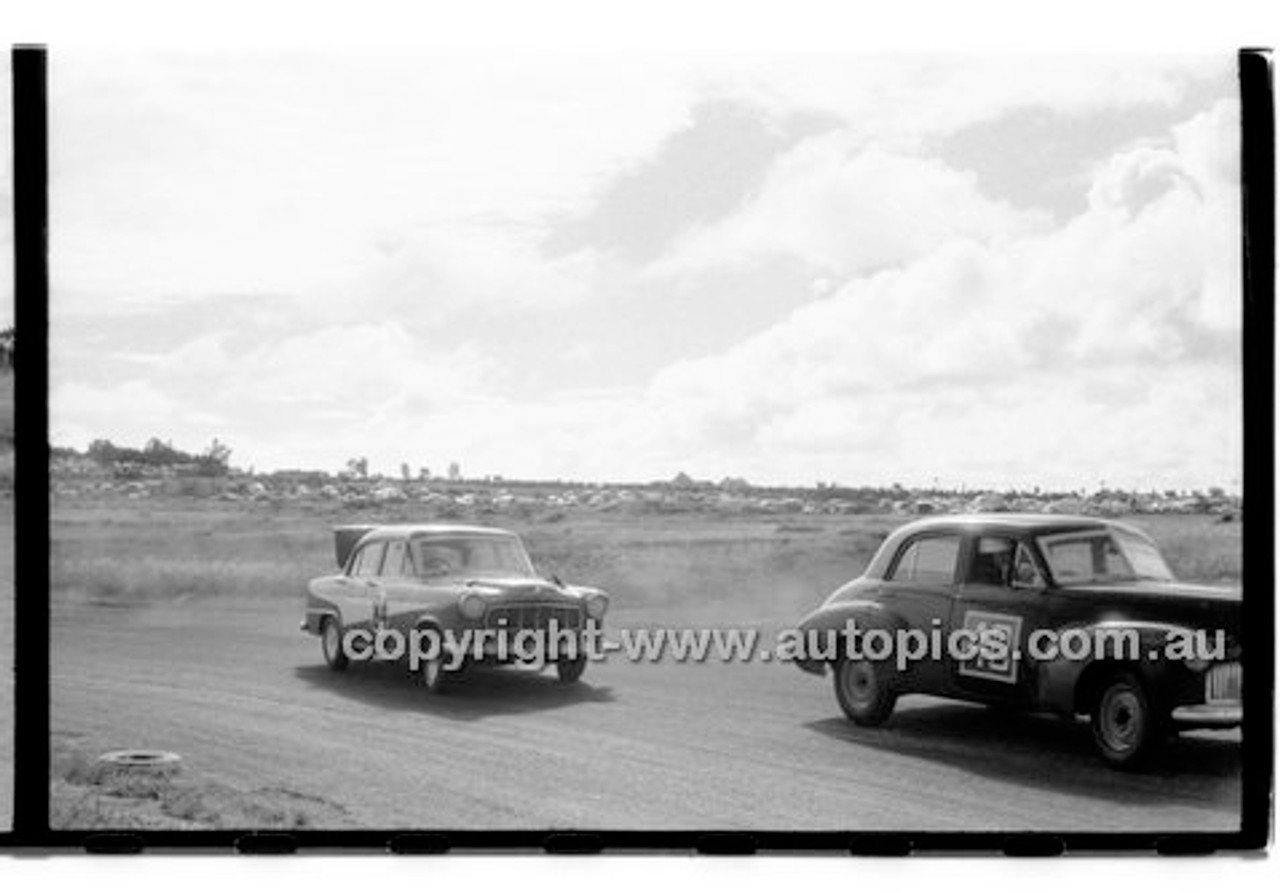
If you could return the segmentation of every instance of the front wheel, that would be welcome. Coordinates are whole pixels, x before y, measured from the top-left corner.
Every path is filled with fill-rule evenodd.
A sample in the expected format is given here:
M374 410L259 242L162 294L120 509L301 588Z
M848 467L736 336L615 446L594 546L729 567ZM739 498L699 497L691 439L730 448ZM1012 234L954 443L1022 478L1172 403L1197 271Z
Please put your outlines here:
M341 624L335 617L328 616L323 619L321 630L321 642L322 652L326 663L332 671L341 671L347 668L349 660L342 643L343 631Z
M577 682L582 676L586 667L586 656L579 656L573 659L563 660L556 663L556 669L558 678L561 683L570 684Z
M447 672L443 658L422 659L419 668L419 673L424 687L429 694L436 695L442 693L446 685Z
M1133 768L1141 764L1150 754L1160 736L1160 723L1141 682L1132 672L1122 671L1111 677L1100 689L1091 716L1091 722L1095 746L1105 762L1116 768Z
M895 708L897 696L890 685L890 670L885 664L866 660L842 660L835 665L833 676L836 697L846 716L856 724L863 726L877 726L887 720Z

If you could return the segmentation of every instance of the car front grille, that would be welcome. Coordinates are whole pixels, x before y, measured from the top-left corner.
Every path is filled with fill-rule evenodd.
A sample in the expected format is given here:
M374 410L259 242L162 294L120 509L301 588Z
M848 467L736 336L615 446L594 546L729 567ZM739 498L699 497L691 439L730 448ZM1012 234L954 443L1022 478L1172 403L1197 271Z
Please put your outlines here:
M582 610L575 606L535 604L520 604L516 605L491 606L485 614L485 626L491 628L502 628L514 630L527 629L545 630L549 628L553 619L559 629L576 629L582 626Z
M1205 702L1210 703L1232 701L1240 701L1242 694L1242 668L1240 663L1227 663L1213 666L1205 676Z

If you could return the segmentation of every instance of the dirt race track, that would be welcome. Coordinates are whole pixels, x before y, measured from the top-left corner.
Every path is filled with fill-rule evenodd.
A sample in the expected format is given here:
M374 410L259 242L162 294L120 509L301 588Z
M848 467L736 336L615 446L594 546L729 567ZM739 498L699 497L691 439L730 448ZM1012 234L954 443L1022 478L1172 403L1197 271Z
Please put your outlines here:
M784 665L629 664L619 659L590 666L581 685L569 687L525 669L476 669L442 697L432 698L396 665L361 665L337 675L323 665L316 640L298 632L296 603L191 601L141 610L54 608L52 642L52 717L54 741L91 754L122 747L157 747L183 754L185 776L245 790L271 790L320 807L309 826L511 828L841 830L1237 830L1240 792L1238 733L1197 734L1175 740L1146 774L1119 774L1100 765L1091 753L1087 727L924 698L905 698L887 727L858 729L841 718L828 682Z

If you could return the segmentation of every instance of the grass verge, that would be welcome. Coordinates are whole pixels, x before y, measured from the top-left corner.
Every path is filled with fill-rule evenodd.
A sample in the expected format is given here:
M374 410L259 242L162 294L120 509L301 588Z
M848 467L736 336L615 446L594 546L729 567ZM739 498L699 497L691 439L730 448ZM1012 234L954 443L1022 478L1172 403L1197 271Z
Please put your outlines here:
M190 830L213 829L267 829L282 830L353 826L342 807L322 798L276 786L243 790L225 784L175 776L156 776L106 771L94 758L77 749L54 746L50 794L50 827L57 829L173 829Z

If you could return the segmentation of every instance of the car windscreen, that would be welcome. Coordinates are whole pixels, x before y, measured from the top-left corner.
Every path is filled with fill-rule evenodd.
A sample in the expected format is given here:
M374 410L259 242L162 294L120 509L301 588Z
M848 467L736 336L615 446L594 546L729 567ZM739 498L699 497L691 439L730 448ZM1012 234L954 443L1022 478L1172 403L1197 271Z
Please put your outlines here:
M417 574L423 577L459 576L480 578L487 577L533 577L535 571L520 541L516 537L496 536L455 536L451 537L422 537L414 540L414 561Z
M1140 579L1173 580L1173 575L1154 544L1144 537L1124 530L1099 528L1052 534L1036 537L1055 582L1061 585L1072 585L1135 581Z

